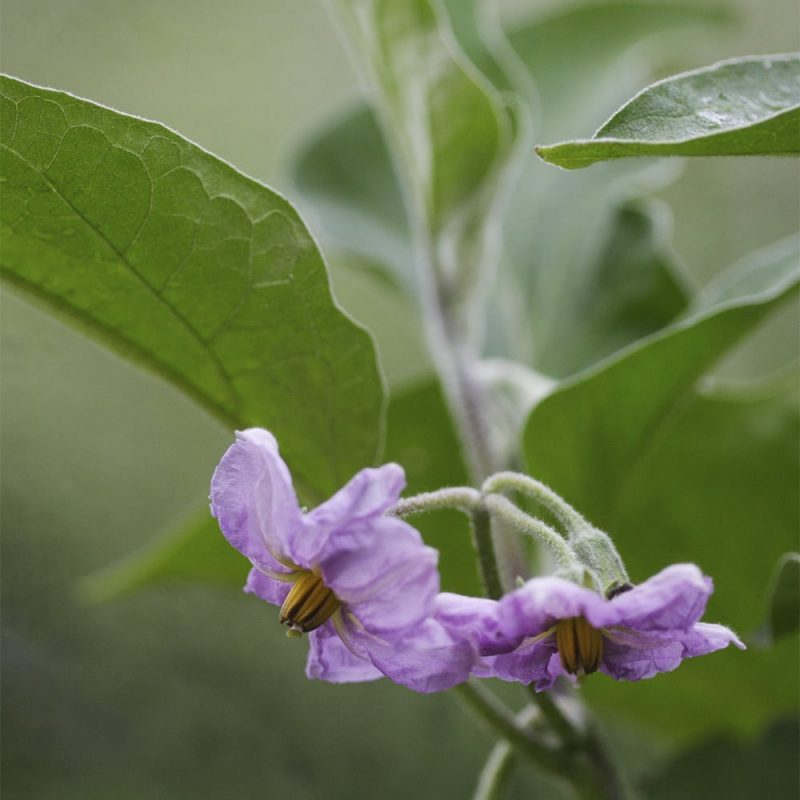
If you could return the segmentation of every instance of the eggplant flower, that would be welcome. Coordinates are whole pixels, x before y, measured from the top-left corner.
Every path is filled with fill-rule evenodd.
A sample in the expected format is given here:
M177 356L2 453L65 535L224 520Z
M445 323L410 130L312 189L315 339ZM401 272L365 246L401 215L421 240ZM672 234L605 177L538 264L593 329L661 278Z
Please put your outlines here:
M306 675L335 683L371 680L385 676L416 691L431 692L447 688L466 679L475 661L475 649L465 638L449 632L431 617L439 587L436 551L424 545L418 531L403 521L383 515L397 500L406 483L403 469L395 463L361 471L329 500L307 513L300 508L287 466L281 458L274 437L262 428L241 431L216 468L211 485L211 509L229 543L247 557L253 565L244 590L280 607L280 622L288 626L288 636L309 635L310 646Z
M744 645L731 630L721 625L700 622L714 585L694 564L677 564L666 568L643 583L606 598L589 589L557 577L534 578L498 601L443 595L438 602L437 619L446 626L470 635L483 656L473 674L533 684L538 691L549 690L559 676L578 677L600 671L618 680L638 680L674 670L684 659L711 653L732 643L744 650Z

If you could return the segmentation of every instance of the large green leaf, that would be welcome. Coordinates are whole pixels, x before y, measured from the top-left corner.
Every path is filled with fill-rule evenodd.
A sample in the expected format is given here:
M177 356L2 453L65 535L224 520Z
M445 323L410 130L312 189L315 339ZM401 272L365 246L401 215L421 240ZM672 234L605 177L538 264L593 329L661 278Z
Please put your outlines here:
M752 274L762 273L765 282L757 289L753 282L741 283L747 292L698 311L561 385L534 410L528 421L525 437L526 454L535 474L546 464L548 478L571 496L601 525L613 525L627 482L624 476L630 474L658 436L662 425L676 413L692 392L694 384L730 348L752 329L793 290L800 273L795 239L783 246L783 271L776 276L772 261L752 265ZM577 462L573 450L556 442L591 443L581 451L591 461Z
M371 338L339 310L331 298L326 268L311 236L292 207L280 196L162 126L115 112L69 95L2 78L3 277L83 325L92 335L168 378L230 426L264 425L274 431L307 499L326 495L375 458L381 436L382 388Z
M709 617L749 632L760 623L763 593L777 555L792 547L798 524L798 415L794 388L743 394L711 394L698 390L698 381L718 358L793 293L798 279L797 249L785 245L784 272L778 277L771 262L751 263L751 279L733 281L747 290L704 308L562 385L531 412L525 434L525 452L530 473L550 484L614 538L634 580L642 580L673 561L695 561L714 577L717 589L709 607ZM765 651L730 652L687 663L673 674L630 688L608 681L588 681L586 687L599 704L652 720L674 735L688 735L728 723L751 731L794 701L796 686L790 675L793 653L785 647ZM747 680L763 686L754 694L736 690ZM675 696L686 704L687 714L675 714ZM694 704L703 706L703 716L690 713ZM760 272L763 282L759 287L753 277Z
M788 155L800 153L800 58L794 54L734 59L660 81L644 90L618 111L590 139L537 147L537 153L546 161L568 169L584 167L603 160L645 155L688 156L751 155Z

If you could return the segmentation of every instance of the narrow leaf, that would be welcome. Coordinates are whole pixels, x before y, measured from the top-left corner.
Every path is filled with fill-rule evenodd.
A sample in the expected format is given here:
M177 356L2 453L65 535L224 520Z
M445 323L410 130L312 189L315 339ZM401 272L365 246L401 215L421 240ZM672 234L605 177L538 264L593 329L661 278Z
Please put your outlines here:
M739 58L675 76L652 85L636 96L611 117L590 140L577 140L537 148L537 153L546 161L568 169L581 168L602 160L651 155L672 156L765 155L794 155L800 153L800 58L796 55L775 55L771 56Z
M162 126L125 115L60 92L39 88L5 77L0 85L3 108L0 150L4 198L2 209L3 278L83 325L91 335L171 380L229 426L265 425L274 431L307 499L327 495L376 456L380 438L382 387L371 338L340 311L331 296L326 268L314 242L294 209L280 196Z

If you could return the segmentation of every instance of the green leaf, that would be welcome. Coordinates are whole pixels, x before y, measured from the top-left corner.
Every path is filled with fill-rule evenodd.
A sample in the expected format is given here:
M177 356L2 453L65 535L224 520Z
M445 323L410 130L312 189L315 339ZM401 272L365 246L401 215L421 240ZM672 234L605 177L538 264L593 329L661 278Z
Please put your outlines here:
M752 273L760 272L766 280L760 287L750 284L747 293L701 310L640 342L560 386L531 413L525 435L525 449L531 468L542 479L540 460L546 452L548 479L560 486L569 485L568 496L580 497L580 504L599 525L612 525L625 485L625 479L658 435L662 424L669 421L692 392L694 384L730 348L757 325L792 292L800 276L800 264L788 254L797 252L795 239L785 243L780 255L786 256L787 268L777 281L771 263L753 264ZM595 464L578 467L571 449L554 443L568 441L593 443L585 457L597 459Z
M339 310L331 298L326 268L311 236L293 208L280 196L162 126L131 117L68 95L3 77L1 87L3 110L0 138L4 200L2 208L3 278L81 324L94 337L169 379L229 426L265 425L273 431L306 499L327 495L376 456L380 438L382 387L371 338Z
M768 641L773 642L785 636L795 633L800 627L800 553L790 552L783 555L778 561L771 582L768 595L768 608L766 628L764 632Z
M792 54L734 59L672 77L646 88L618 111L589 140L564 142L554 145L537 147L537 153L546 161L568 169L581 168L602 160L639 156L791 155L800 153L800 57Z
M777 555L792 547L798 525L798 413L794 388L757 393L712 393L698 389L698 382L722 354L795 292L800 273L795 257L793 266L777 279L767 263L751 266L765 281L759 286L750 281L747 291L692 314L565 383L533 409L525 430L524 449L530 473L553 487L614 538L634 580L641 581L673 561L695 561L714 578L716 588L706 618L748 631L760 624L761 594ZM781 648L743 654L733 650L688 662L675 672L632 687L609 681L587 681L586 689L598 704L649 721L676 737L687 737L723 724L751 731L792 703L795 687L790 666L795 655ZM759 680L760 691L751 695L737 690L745 680ZM686 707L686 714L676 714L675 697ZM701 706L702 716L690 711Z
M674 43L679 36L682 48L707 44L709 33L732 22L730 9L688 3L612 0L608 2L591 2L550 9L509 31L509 40L535 81L540 108L537 117L537 135L543 138L579 134L600 115L609 113L639 85L648 66L642 59L642 44L646 42L648 61L652 64L667 55L674 59Z
M672 322L685 308L687 303L687 279L683 277L668 242L672 224L668 208L652 202L645 204L628 204L618 208L602 248L588 264L585 281L579 282L569 298L571 329L550 344L546 360L562 372L571 373L590 365Z
M411 385L415 385L432 374L432 365L419 315L419 311L412 298L390 274L369 262L343 256L331 262L331 274L336 298L355 319L369 329L375 338L381 364L392 392L402 391Z

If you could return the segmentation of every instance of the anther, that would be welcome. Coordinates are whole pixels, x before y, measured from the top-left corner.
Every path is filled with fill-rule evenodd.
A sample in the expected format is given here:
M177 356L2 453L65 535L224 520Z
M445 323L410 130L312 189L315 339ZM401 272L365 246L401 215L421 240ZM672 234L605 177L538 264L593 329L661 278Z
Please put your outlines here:
M309 632L319 627L332 616L339 607L340 603L334 594L324 583L319 575L313 572L307 571L295 582L284 601L280 611L280 623L290 625L290 635L297 635Z
M602 659L603 649L603 640L601 632L594 628L582 617L574 617L560 620L556 627L556 646L561 658L562 665L567 672L573 674L590 674L597 671Z

